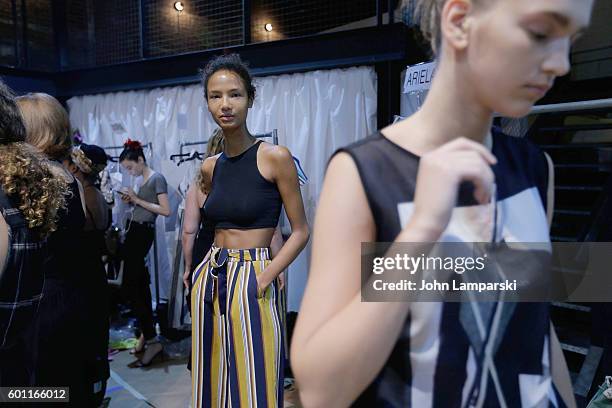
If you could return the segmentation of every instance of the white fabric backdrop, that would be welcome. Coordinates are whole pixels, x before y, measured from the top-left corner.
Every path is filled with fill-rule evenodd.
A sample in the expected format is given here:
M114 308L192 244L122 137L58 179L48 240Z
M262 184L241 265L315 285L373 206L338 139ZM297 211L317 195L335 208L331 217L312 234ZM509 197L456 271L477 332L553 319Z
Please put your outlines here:
M288 147L301 162L310 182L302 188L308 222L313 225L316 204L321 190L325 168L330 156L336 149L362 138L376 130L377 98L377 80L373 68L369 67L352 68L256 78L257 98L248 118L248 127L251 133L264 133L278 128L279 143ZM77 97L71 98L68 102L72 126L79 129L86 142L102 146L121 145L127 137L153 143L153 168L164 169L164 174L175 189L179 187L172 180L180 180L187 166L175 167L177 174L168 174L167 160L171 154L178 153L179 143L206 140L216 126L207 110L201 84L168 88ZM289 272L289 310L298 310L306 280L310 250L310 245L291 266ZM161 268L161 294L169 284L171 270L169 264Z

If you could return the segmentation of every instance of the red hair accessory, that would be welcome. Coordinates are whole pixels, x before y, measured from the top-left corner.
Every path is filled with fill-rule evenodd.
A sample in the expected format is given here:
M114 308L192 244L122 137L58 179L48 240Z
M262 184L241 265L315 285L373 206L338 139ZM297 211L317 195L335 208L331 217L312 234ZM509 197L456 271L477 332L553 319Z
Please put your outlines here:
M142 149L142 145L139 141L135 140L132 140L128 138L126 142L124 144L124 148L128 148L133 150Z

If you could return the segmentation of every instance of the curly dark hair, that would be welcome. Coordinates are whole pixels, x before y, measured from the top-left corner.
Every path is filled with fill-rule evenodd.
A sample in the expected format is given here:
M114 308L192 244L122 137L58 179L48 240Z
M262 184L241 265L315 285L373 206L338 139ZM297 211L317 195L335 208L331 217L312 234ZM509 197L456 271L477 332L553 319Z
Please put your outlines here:
M208 98L208 83L212 75L218 71L225 70L236 73L242 80L250 100L255 100L256 89L253 83L253 80L248 68L248 64L242 61L239 55L235 53L218 56L209 61L201 72L205 98Z
M57 177L50 171L46 157L41 153L31 146L23 142L17 142L6 144L0 144L0 185L7 195L17 197L18 201L18 207L27 222L30 229L36 230L44 237L56 230L57 216L58 210L65 207L65 198L69 191L67 184L61 177Z

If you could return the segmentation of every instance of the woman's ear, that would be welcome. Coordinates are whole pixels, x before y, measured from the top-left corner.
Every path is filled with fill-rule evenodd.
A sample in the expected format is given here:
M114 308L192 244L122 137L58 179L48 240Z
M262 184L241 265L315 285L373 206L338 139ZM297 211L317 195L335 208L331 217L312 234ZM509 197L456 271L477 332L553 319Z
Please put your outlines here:
M248 108L252 108L254 103L254 98L250 97L249 96L248 104Z
M441 15L441 37L442 42L446 42L453 48L457 50L464 50L467 46L469 42L469 31L471 20L471 12L474 6L472 0L448 0L443 7Z

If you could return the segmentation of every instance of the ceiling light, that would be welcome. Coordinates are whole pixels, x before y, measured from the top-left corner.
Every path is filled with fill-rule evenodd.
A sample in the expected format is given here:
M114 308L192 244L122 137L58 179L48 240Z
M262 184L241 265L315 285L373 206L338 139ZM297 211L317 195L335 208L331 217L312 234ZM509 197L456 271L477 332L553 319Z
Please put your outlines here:
M179 1L177 1L174 3L174 7L178 12L182 12L184 10L184 6L183 2Z
M264 29L268 32L269 32L273 31L273 27L271 23L267 23L266 25L265 23Z

